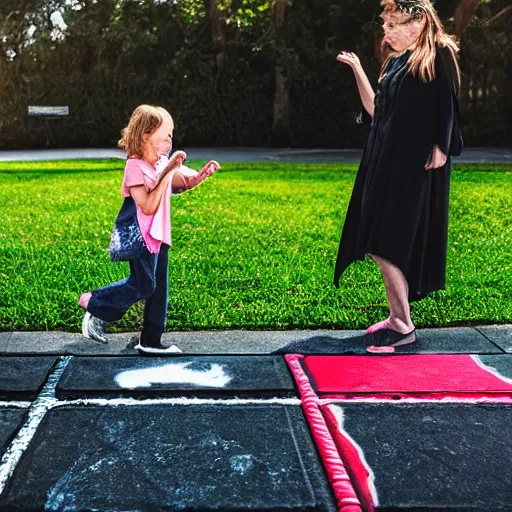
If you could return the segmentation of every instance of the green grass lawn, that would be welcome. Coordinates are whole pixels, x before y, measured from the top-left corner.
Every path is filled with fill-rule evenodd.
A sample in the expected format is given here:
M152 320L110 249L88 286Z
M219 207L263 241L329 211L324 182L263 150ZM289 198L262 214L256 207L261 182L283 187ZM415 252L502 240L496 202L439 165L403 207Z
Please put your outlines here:
M343 275L340 290L332 285L333 267L343 221L355 176L356 165L256 164L225 164L222 171L196 189L173 200L173 246L170 252L169 330L244 328L362 328L387 316L384 290L378 268L370 261L356 263ZM80 293L126 277L128 263L111 263L107 250L112 225L121 202L119 192L123 167L121 160L1 163L0 173L0 330L79 330L83 311L76 305ZM418 326L447 326L511 322L512 316L512 167L474 165L455 168L452 180L450 233L446 292L438 292L413 305L413 318ZM118 325L119 329L139 329L141 304L134 306ZM189 165L199 168L198 161Z

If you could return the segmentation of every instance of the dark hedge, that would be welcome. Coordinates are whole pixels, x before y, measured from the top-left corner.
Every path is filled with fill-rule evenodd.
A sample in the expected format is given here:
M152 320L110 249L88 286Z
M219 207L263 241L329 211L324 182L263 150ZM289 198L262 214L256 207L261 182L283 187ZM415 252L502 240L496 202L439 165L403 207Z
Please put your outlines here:
M0 11L2 29L0 71L0 148L44 147L47 143L45 121L27 118L27 105L69 105L70 118L47 121L58 147L113 146L134 107L142 102L167 106L176 120L176 145L228 145L318 147L340 148L362 146L366 132L354 122L360 106L355 82L349 68L334 61L340 48L358 52L373 83L380 67L375 56L379 9L378 0L279 0L286 7L284 16L277 21L274 2L255 0L188 0L168 1L146 0L26 0L20 8L18 0L2 0ZM493 0L482 4L462 37L461 63L464 81L461 104L467 146L512 146L510 82L512 47L510 14L488 23L495 14L506 7L508 0ZM276 122L275 103L284 99L276 96L276 74L283 76L289 104L284 126ZM451 17L458 2L438 0L437 5L448 29L453 29ZM61 12L66 27L59 30L55 25L55 12ZM211 5L217 8L212 16Z

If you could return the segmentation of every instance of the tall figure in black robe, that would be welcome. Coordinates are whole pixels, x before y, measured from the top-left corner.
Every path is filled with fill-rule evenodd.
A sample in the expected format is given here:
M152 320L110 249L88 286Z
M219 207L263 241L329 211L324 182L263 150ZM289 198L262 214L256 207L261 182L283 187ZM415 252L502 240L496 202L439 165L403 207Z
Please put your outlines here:
M445 34L438 17L428 0L383 0L384 42L393 50L383 67L375 95L355 54L342 52L337 59L350 65L354 71L364 107L362 118L372 122L348 208L337 257L334 280L337 287L343 271L354 261L370 255L381 268L390 309L389 318L368 328L370 347L392 347L415 341L416 337L410 314L409 303L423 298L433 291L445 288L450 171L451 166L450 155L459 155L462 149L457 98L459 79L458 65L454 57L457 48L453 40ZM436 45L428 48L434 39Z

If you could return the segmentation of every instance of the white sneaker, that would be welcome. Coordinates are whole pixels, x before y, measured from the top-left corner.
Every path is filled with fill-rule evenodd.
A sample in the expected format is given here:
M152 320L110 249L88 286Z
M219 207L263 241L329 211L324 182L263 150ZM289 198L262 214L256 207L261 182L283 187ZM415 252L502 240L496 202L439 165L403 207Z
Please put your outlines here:
M88 312L86 312L83 319L82 326L82 333L84 337L103 343L108 343L108 340L105 335L104 329L107 324L108 323L92 315Z
M167 346L162 344L161 342L157 345L143 345L139 342L135 347L140 353L147 354L167 354L180 353L183 351L174 345Z

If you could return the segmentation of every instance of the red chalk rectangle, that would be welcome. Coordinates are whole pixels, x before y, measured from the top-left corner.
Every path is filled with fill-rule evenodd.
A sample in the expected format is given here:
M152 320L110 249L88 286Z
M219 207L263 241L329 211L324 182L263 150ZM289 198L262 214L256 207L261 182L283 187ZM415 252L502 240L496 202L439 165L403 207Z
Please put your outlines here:
M387 393L391 392L402 393L457 392L512 392L512 381L500 375L492 368L484 365L477 356L465 355L398 355L396 356L309 356L304 358L304 368L311 380L314 390L321 394L334 393Z

